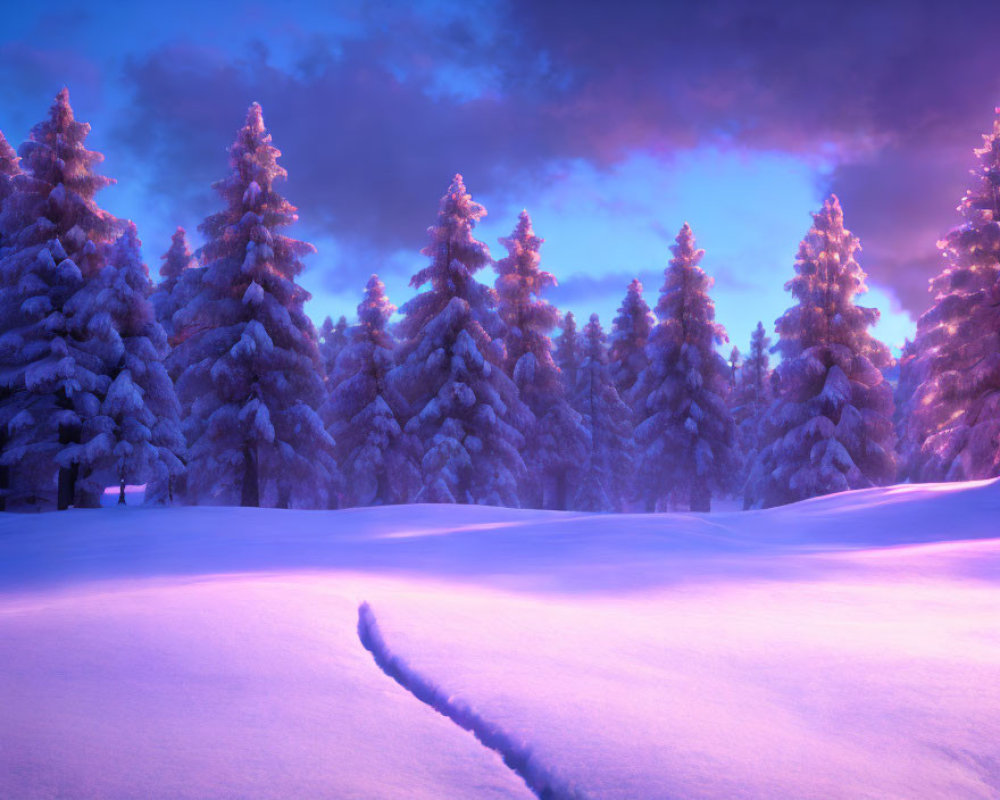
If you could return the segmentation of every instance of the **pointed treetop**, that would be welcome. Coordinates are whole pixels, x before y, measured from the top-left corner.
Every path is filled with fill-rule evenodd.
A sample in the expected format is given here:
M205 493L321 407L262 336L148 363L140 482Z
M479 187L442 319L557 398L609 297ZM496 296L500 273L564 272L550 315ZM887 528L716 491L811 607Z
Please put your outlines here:
M262 107L260 103L255 101L249 106L245 125L248 129L257 133L263 133L265 129L263 117Z
M471 195L468 191L464 182L463 177L460 173L456 173L453 178L446 194L440 199L439 224L449 217L458 217L468 220L473 224L487 214L485 207L473 201Z
M10 177L19 173L20 169L19 163L21 159L0 130L0 176Z
M836 194L830 194L824 201L823 207L820 211L813 214L818 226L831 229L843 228L843 221L844 217L842 208L839 199Z
M95 174L92 169L104 159L103 154L85 149L84 142L90 131L90 125L76 121L69 100L68 90L64 88L56 97L47 119L37 124L31 129L28 140L21 145L20 152L24 168L35 178L54 187L62 183L67 189L78 194L87 202L91 202L99 190L115 183L113 179Z
M599 342L604 340L604 333L600 323L599 316L597 313L591 313L588 323L585 327L584 332L592 347L594 342Z
M70 102L68 87L63 87L56 96L50 110L50 119L55 122L58 121L60 125L67 125L74 121L74 114Z
M357 308L360 329L370 336L383 331L389 319L397 308L386 297L384 285L377 274L372 274L367 283L364 298Z
M497 288L501 296L501 305L505 299L508 304L525 305L531 302L531 296L537 297L546 288L558 285L551 273L540 270L540 258L539 251L544 239L534 234L530 217L527 211L523 210L519 215L518 222L510 236L502 237L497 241L508 250L508 256L496 262L495 267L500 277ZM553 308L549 327L557 323L558 316ZM514 320L504 320L509 324Z
M244 126L237 133L236 139L230 148L230 163L238 173L241 186L245 188L241 198L244 203L253 206L255 202L266 202L266 196L270 191L274 180L287 177L287 171L276 162L282 152L272 145L272 137L265 127L261 105L255 102L249 108Z
M171 238L171 244L169 249L161 258L163 262L159 271L160 275L168 282L175 282L182 272L191 266L193 261L193 256L187 241L185 228L178 226Z
M704 254L704 250L695 248L695 238L689 223L685 222L679 232L675 240L675 244L670 247L674 257L669 264L678 266L687 265L697 266Z
M456 293L462 296L470 285L468 281L471 275L490 262L490 254L486 244L475 239L473 232L476 222L487 214L483 206L473 201L464 184L460 174L456 174L452 181L446 194L441 198L436 223L427 229L430 242L421 250L421 254L429 257L433 262L412 276L409 284L416 289L431 281L435 292L442 298Z

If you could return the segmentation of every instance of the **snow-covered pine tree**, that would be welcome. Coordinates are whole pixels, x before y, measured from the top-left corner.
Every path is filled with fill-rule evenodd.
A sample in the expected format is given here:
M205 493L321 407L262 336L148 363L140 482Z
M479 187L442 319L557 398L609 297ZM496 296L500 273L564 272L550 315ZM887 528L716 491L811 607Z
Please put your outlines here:
M522 455L528 469L520 493L522 505L565 510L567 505L572 473L579 469L587 450L587 435L579 413L570 405L568 393L552 355L552 344L549 333L559 321L558 310L541 297L545 290L556 285L554 277L540 268L540 247L544 240L534 234L528 211L522 211L512 235L499 240L509 253L495 264L497 274L496 289L499 300L498 311L505 328L506 361L505 369L532 415L527 427L522 433L526 442Z
M0 211L5 200L15 190L15 183L14 178L21 173L20 160L13 148L0 130Z
M184 296L189 285L189 281L182 281L187 275L187 271L196 268L196 261L189 247L185 229L178 226L171 238L171 246L161 258L162 262L159 272L161 278L150 298L157 320L164 330L169 341L173 341L176 336L173 323L173 317L177 310L186 304L189 298Z
M166 337L149 300L152 288L148 270L141 257L141 246L134 224L128 223L116 242L108 247L107 264L93 281L93 302L98 310L90 324L110 328L115 338L117 361L111 368L111 383L97 412L82 424L79 462L89 465L81 480L91 492L101 493L110 482L119 484L119 503L125 504L125 484L146 484L163 488L162 503L171 501L170 479L183 471L184 440L180 429L178 400L163 360L169 350Z
M655 320L647 304L643 298L643 284L637 279L633 279L628 287L626 295L613 322L610 340L610 365L618 392L623 399L628 397L639 375L647 366L646 348Z
M748 465L753 463L759 448L759 429L763 416L773 399L772 385L769 354L770 350L770 340L760 320L751 335L749 350L739 370L734 391L730 405L733 411L735 421L740 431L740 439Z
M573 313L568 311L560 323L561 334L555 338L555 361L562 374L564 386L571 392L575 391L579 368L582 361L582 344Z
M358 310L358 325L351 330L350 339L342 349L331 377L333 386L330 398L324 410L332 437L337 444L337 457L344 480L344 493L347 504L357 506L382 505L407 501L419 488L419 474L409 457L397 411L399 400L392 395L386 379L394 364L395 343L386 326L395 308L385 296L383 283L372 274Z
M20 173L19 157L0 131L0 255L2 255L3 241L2 209L7 197L14 192L14 177ZM13 319L17 310L12 304L14 294L2 282L4 276L0 275L0 335L5 330L5 321ZM7 491L9 487L9 467L0 462L0 511L5 509ZM2 455L7 437L6 426L0 428L0 457ZM9 393L0 380L0 407Z
M324 319L319 332L319 350L324 369L324 374L327 378L328 384L334 372L338 356L343 348L348 344L349 340L348 322L342 314L335 325L329 315ZM327 386L331 391L333 386Z
M659 321L651 333L647 347L648 367L640 374L631 394L636 416L637 474L640 494L648 511L685 501L692 511L710 511L711 495L723 493L731 486L737 464L735 425L727 404L729 367L714 347L728 340L724 328L714 321L714 304L708 293L713 281L698 265L705 252L696 248L692 229L685 223L676 239L655 313Z
M486 210L471 199L460 175L456 175L441 202L436 224L428 230L430 242L421 252L432 260L410 280L415 289L431 284L402 307L403 318L399 325L400 355L398 366L391 372L390 384L405 401L409 418L404 429L419 442L422 485L415 501L518 505L517 488L525 468L519 452L524 443L521 433L529 413L503 369L503 343L494 338L502 331L495 309L495 292L475 280L473 274L490 262L488 247L473 237L473 227Z
M880 370L892 362L887 346L870 335L868 328L878 320L878 310L855 305L854 297L865 290L865 275L855 258L859 240L844 228L842 211L836 195L831 195L814 218L814 223L801 244L795 263L796 276L784 285L798 302L775 322L779 338L776 348L783 357L777 369L776 398L765 415L761 433L762 448L752 469L744 498L746 507L770 507L833 492L886 484L895 479L895 465L892 390Z
M273 186L287 174L277 162L279 154L265 128L260 105L253 103L230 151L231 175L213 185L226 203L224 210L207 218L199 228L207 240L197 255L203 265L196 294L175 316L175 327L190 332L183 351L185 363L177 384L185 416L185 431L189 447L187 490L189 500L209 499L248 506L262 505L323 507L336 472L334 445L316 412L324 398L316 331L302 307L310 295L294 281L302 269L301 257L315 251L312 246L279 233L297 220L296 209Z
M927 360L919 358L915 340L905 339L898 362L898 380L894 390L894 425L897 436L897 480L901 482L920 481L918 472L920 463L919 455L921 442L915 440L913 421L914 404L918 388L926 376Z
M742 365L738 367L734 389L731 394L729 403L738 431L741 467L733 488L742 495L745 483L760 448L760 427L763 416L773 399L769 361L770 340L762 323L758 323L751 335L749 350Z
M575 408L582 414L585 428L589 434L589 445L573 501L573 508L588 511L621 511L631 492L633 447L630 409L618 394L609 368L606 338L597 314L592 314L584 330L585 347L583 361L579 369L574 399Z
M935 303L918 321L916 341L917 361L915 368L920 384L913 399L903 450L913 454L907 471L912 480L927 481L982 479L1000 475L1000 108L991 133L984 136L983 146L974 151L979 164L972 173L974 180L957 209L964 220L939 243L948 265L931 283Z
M99 411L101 399L109 384L108 363L114 353L114 331L105 325L91 325L92 317L100 311L90 300L93 280L104 265L104 246L117 234L118 221L94 202L98 191L114 182L93 171L103 156L84 147L91 126L76 121L65 88L56 97L48 118L34 127L20 149L22 175L17 175L0 215L3 248L0 252L0 282L5 304L0 329L0 372L4 391L0 401L0 429L8 433L0 463L10 468L8 497L18 505L43 505L55 500L58 508L95 503L99 498L78 491L77 482L80 433L83 423Z

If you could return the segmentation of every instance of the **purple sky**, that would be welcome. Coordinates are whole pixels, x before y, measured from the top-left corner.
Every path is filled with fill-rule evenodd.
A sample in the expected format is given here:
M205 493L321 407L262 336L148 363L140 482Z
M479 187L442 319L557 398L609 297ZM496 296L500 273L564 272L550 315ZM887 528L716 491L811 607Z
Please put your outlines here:
M179 2L168 5L48 3L5 10L0 43L0 128L16 146L44 114L58 88L68 84L78 117L94 125L90 143L106 155L104 172L120 181L100 197L105 208L136 221L154 271L175 224L183 224L198 245L197 223L219 205L209 185L226 173L226 150L251 101L259 100L290 175L284 192L301 210L297 234L320 247L301 280L315 296L308 307L314 318L353 311L369 273L380 272L396 305L408 298L407 279L423 261L418 252L452 173L462 172L472 193L490 212L479 231L497 258L522 206L531 212L543 245L543 264L560 279L552 300L580 315L596 309L607 326L632 276L642 278L653 306L674 234L687 219L707 254L703 265L714 278L718 317L742 349L757 318L769 326L790 302L782 287L790 275L797 245L827 191L840 194L848 226L861 237L872 290L867 300L884 312L878 334L896 346L928 303L926 280L941 267L934 243L952 224L981 133L990 127L1000 96L1000 16L992 2L704 0L700 2L427 2L402 5L284 1L280 4Z

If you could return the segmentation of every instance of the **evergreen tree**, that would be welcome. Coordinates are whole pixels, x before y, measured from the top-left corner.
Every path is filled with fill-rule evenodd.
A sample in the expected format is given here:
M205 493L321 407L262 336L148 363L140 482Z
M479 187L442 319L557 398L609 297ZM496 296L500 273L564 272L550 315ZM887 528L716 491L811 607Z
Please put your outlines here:
M21 173L20 160L13 148L6 139L0 131L0 210L3 204L15 189L15 177ZM2 239L0 239L0 245L2 245Z
M0 328L0 375L4 384L0 402L0 429L7 434L0 463L11 469L6 493L18 504L39 505L55 498L58 508L98 503L99 497L78 491L77 477L82 467L85 473L91 465L79 463L81 426L97 413L110 381L108 370L115 353L115 331L92 318L101 312L91 301L92 283L104 264L104 245L112 240L118 228L118 220L95 205L96 192L114 182L93 171L104 157L84 147L91 126L75 120L66 89L58 94L47 119L35 126L20 150L22 174L16 176L0 215L0 277L5 303Z
M319 346L320 354L324 367L324 372L329 382L334 373L338 356L350 339L346 317L342 315L335 326L328 315L322 323L319 334ZM334 386L328 386L332 390Z
M178 227L171 238L171 245L161 259L162 263L159 272L161 279L150 298L155 312L157 322L161 325L170 342L178 338L173 326L173 317L177 310L185 305L190 298L187 294L188 282L182 280L190 270L196 268L196 262L188 244L184 227Z
M585 428L589 435L589 444L573 503L574 508L587 511L620 511L631 492L629 482L631 478L633 449L630 410L618 394L609 367L606 339L597 314L592 314L584 330L585 343L584 359L580 367L574 399L575 406L583 416Z
M915 430L912 424L917 390L926 377L927 361L919 358L916 342L907 338L897 361L898 369L898 381L893 393L895 408L893 421L897 437L897 478L900 482L919 481L920 444L913 435Z
M628 287L626 295L616 317L613 321L610 348L610 364L616 387L622 399L628 397L638 377L647 366L646 346L654 323L654 319L647 304L643 298L643 284L637 279L633 279Z
M542 298L543 291L557 284L552 275L540 269L540 247L544 240L535 235L527 211L521 211L518 223L510 237L502 238L499 242L508 250L508 256L496 262L499 315L505 327L506 372L513 380L520 397L532 414L527 429L522 431L526 441L523 456L528 470L520 494L526 506L566 509L571 476L585 457L587 435L580 416L569 403L567 390L552 355L552 343L548 334L557 324L559 317L557 309Z
M391 375L390 384L405 401L409 418L404 428L419 444L419 461L423 485L414 499L421 501L517 505L517 486L525 468L519 452L524 443L521 431L529 413L517 396L516 387L503 371L504 353L502 341L494 338L502 330L495 309L495 292L474 279L473 274L491 261L487 247L473 237L473 226L486 212L468 193L459 174L441 201L436 225L429 229L430 243L421 252L432 260L410 280L414 289L430 285L401 308L399 363Z
M760 449L760 428L764 414L773 399L769 361L770 340L762 323L758 323L751 336L748 354L739 370L734 390L731 395L730 405L737 427L741 453L741 468L735 485L742 491L750 470Z
M395 342L385 326L395 309L385 296L383 283L374 274L368 282L364 298L358 308L358 324L351 332L350 341L344 346L331 377L334 388L324 412L329 420L330 432L337 446L338 459L344 478L346 500L349 505L381 505L407 501L419 488L419 475L407 456L403 432L396 411L400 402L392 395L386 378L393 366Z
M19 161L15 151L0 131L0 256L2 256L3 240L3 204L15 189L15 177L21 173ZM0 273L0 335L5 330L5 321L13 320L19 311L13 304L14 296L13 288L3 285L3 275ZM9 467L0 462L0 511L5 509L7 492L9 488ZM11 394L4 384L0 380L0 408ZM0 431L0 458L2 456L7 436L5 425Z
M250 506L264 505L322 507L328 503L328 489L337 475L332 442L316 412L324 398L316 331L302 307L310 295L294 281L302 269L301 257L315 251L312 246L279 233L297 220L296 209L274 189L275 181L287 177L264 124L260 105L254 103L230 150L231 176L214 184L226 207L200 224L207 243L198 253L203 266L196 295L174 316L177 328L190 332L184 348L185 362L178 381L189 451L187 489L190 500L207 499Z
M113 329L117 359L111 374L112 380L98 412L83 423L79 461L91 465L90 473L81 480L99 494L109 482L119 483L119 504L125 504L125 485L146 483L165 487L164 500L170 500L169 479L182 473L184 442L180 429L178 400L163 361L168 349L166 336L161 325L156 321L150 298L152 286L146 266L142 261L139 242L134 224L128 223L123 234L108 250L107 264L93 282L93 300L101 315L91 322Z
M712 281L698 265L705 252L695 248L693 232L685 222L676 240L656 311L659 322L651 334L647 348L648 366L640 375L631 394L637 417L635 436L638 452L638 475L641 493L648 511L686 500L691 510L708 511L712 495L724 492L730 487L737 461L734 423L726 403L729 370L725 360L715 351L715 345L728 340L724 328L714 321L714 304L708 294Z
M579 368L582 361L582 345L573 313L568 311L560 324L562 332L556 339L555 348L555 361L560 370L563 377L563 382L569 391L575 390Z
M829 493L890 483L895 475L892 390L880 371L892 362L887 346L870 335L868 328L878 320L878 310L854 305L854 295L866 291L864 273L855 258L860 242L843 227L843 215L837 196L831 196L814 216L814 224L799 247L794 276L785 286L799 302L777 320L778 350L783 358L777 369L776 398L764 418L761 434L763 447L753 467L745 496L746 507L768 507Z
M974 151L979 165L972 173L974 181L957 208L964 220L939 243L948 265L930 284L935 296L934 305L918 320L916 345L918 363L913 367L920 383L914 396L903 451L913 454L907 472L914 480L927 481L983 479L1000 475L1000 108L991 133L985 136L983 146Z

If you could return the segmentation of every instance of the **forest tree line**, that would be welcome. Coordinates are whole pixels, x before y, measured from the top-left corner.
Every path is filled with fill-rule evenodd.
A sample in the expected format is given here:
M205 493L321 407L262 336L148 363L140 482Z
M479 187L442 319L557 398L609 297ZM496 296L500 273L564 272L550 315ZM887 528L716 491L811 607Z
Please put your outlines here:
M96 506L107 486L146 483L146 502L318 508L414 502L474 503L593 511L709 509L713 497L742 496L746 508L774 506L832 492L910 481L962 480L1000 476L1000 118L977 151L973 182L958 208L963 220L940 242L946 266L932 283L933 299L899 361L895 386L884 373L895 364L888 347L869 333L879 311L856 304L866 277L856 258L860 242L846 229L838 198L827 198L801 243L787 288L795 302L775 323L776 343L759 322L744 353L718 354L728 335L718 322L694 233L686 223L679 232L653 309L632 280L607 334L596 314L579 326L572 313L562 314L544 297L556 279L541 267L541 244L526 210L501 244L508 254L495 261L473 232L484 212L457 174L442 199L423 254L428 261L409 282L417 292L396 312L375 274L364 289L356 324L326 319L318 332L303 309L309 295L296 281L313 246L285 235L297 211L274 187L286 175L255 103L230 148L230 174L214 184L223 208L198 226L206 244L193 254L179 227L152 283L135 226L98 207L96 194L112 182L95 171L103 156L85 148L89 125L76 121L65 89L16 153L0 133L0 506L11 510Z

